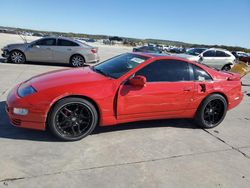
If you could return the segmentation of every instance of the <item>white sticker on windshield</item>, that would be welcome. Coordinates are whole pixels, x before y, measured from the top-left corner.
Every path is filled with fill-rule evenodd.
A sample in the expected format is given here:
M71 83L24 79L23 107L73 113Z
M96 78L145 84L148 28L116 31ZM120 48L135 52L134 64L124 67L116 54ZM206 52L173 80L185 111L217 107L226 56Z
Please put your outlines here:
M144 60L136 57L135 57L130 60L139 64L144 62Z
M198 80L201 81L205 81L205 77L199 76L198 75Z

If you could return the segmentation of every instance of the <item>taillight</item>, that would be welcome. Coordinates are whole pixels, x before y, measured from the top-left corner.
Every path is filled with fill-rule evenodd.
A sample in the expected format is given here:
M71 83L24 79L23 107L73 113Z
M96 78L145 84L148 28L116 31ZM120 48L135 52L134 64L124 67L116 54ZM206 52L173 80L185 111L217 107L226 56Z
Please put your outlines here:
M92 54L93 53L97 53L97 50L95 49L91 49Z

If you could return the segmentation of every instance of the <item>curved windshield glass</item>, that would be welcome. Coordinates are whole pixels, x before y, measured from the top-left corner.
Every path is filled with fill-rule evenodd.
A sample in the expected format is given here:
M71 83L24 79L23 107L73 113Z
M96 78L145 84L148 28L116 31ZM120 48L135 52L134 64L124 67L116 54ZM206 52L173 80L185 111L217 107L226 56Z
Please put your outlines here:
M141 55L126 53L128 54L123 54L110 59L103 62L103 63L93 66L93 68L92 68L94 71L109 77L116 78L118 78L122 76L140 64L144 62L149 58Z
M204 49L191 49L187 51L186 54L197 56L203 52L204 51L206 50Z

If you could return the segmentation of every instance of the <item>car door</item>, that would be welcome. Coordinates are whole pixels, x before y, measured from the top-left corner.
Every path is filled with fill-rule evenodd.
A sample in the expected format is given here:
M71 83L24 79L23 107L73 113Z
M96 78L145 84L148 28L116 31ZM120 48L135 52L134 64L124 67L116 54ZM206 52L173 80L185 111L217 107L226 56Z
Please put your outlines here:
M220 50L216 50L216 56L215 54L216 58L215 56L216 63L215 68L220 69L222 69L224 65L228 64L228 63L232 62L230 55L229 55L224 52Z
M70 58L72 54L76 51L77 48L79 48L79 44L76 43L72 41L66 39L62 39L58 38L57 43L57 45L54 51L54 61L64 63L69 63Z
M56 39L54 38L44 38L46 39L41 39L30 44L26 51L26 57L28 61L49 62L51 62L53 59L53 53L52 49L56 44Z
M140 70L135 74L138 75L145 76L147 80L146 86L139 88L132 86L128 84L121 85L120 89L118 93L118 102L117 107L118 119L122 119L131 116L141 117L150 116L164 115L166 118L168 115L181 113L188 109L189 105L192 102L192 98L194 90L194 82L190 80L190 75L189 66L187 62L176 60L158 60L153 62Z
M208 50L203 53L201 55L199 62L203 64L205 64L209 66L214 67L216 65L215 56L215 50Z

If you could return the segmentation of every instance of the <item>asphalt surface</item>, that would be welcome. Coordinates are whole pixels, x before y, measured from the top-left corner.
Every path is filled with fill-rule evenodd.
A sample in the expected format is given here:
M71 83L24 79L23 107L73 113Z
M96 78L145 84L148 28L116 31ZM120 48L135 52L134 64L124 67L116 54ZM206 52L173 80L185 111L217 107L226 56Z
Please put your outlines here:
M38 74L52 70L68 68L59 64L53 64L33 63L18 65L7 63L2 63L4 59L0 59L0 183L0 187L108 187L151 187L233 187L250 187L250 74L242 79L244 95L244 99L238 107L229 111L223 123L214 129L204 130L197 128L191 120L162 120L131 123L109 127L99 127L89 136L81 141L73 142L61 142L54 138L49 132L45 132L22 129L11 126L4 109L6 97L11 88L16 84ZM117 54L127 51L127 49L110 48L100 48L100 56L105 59Z

